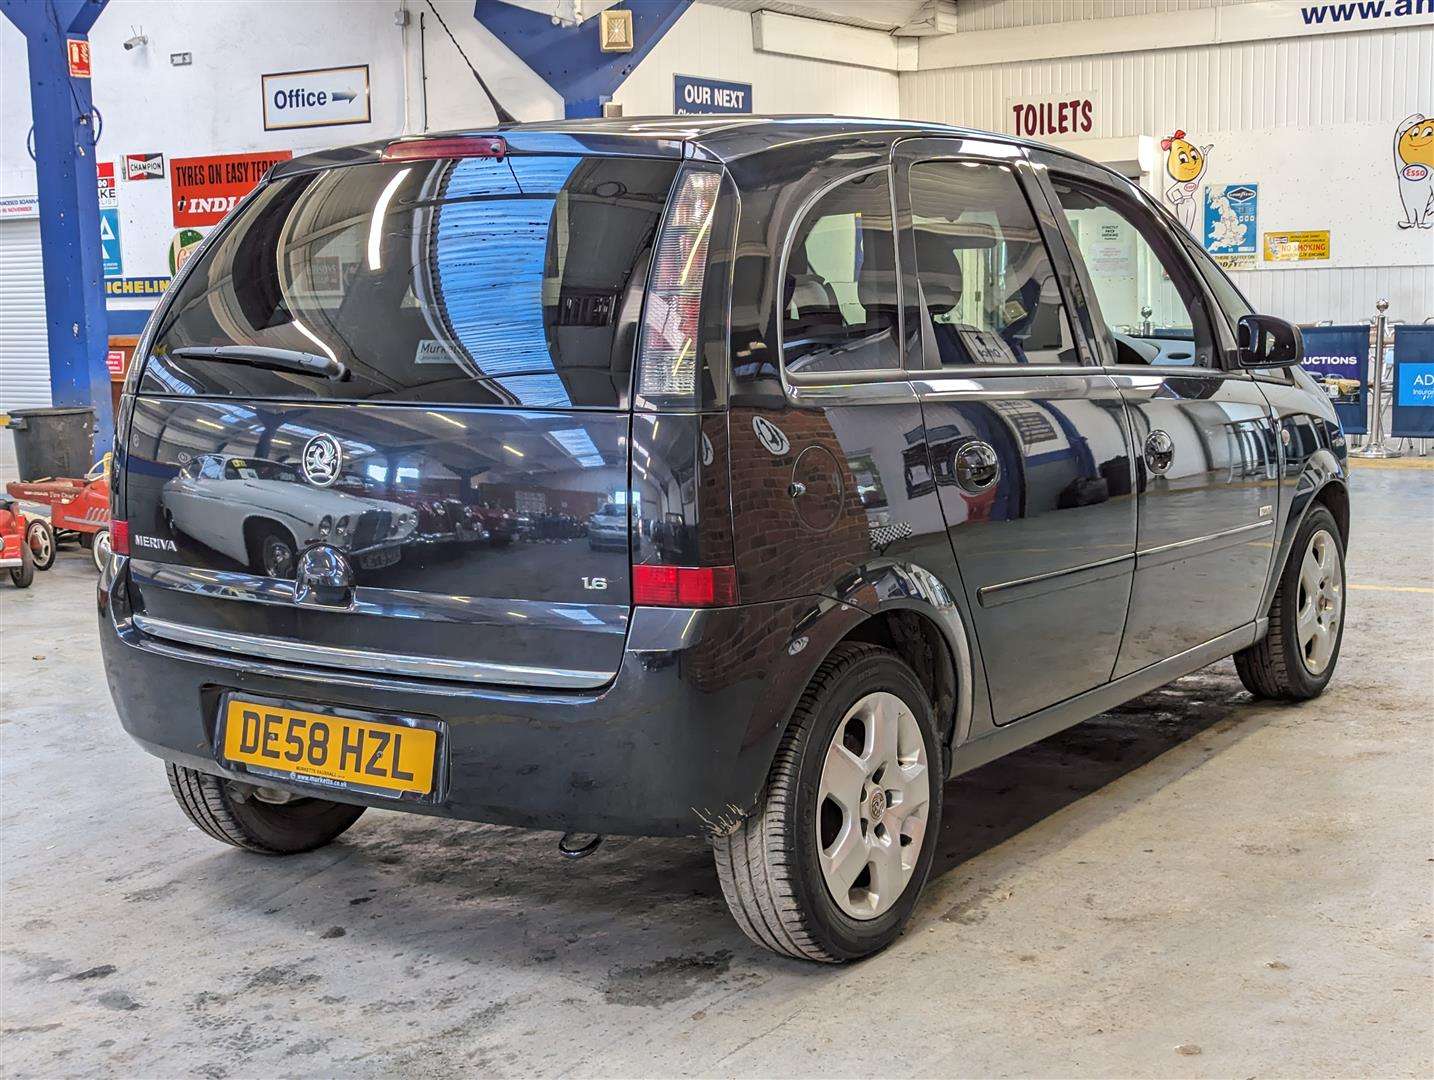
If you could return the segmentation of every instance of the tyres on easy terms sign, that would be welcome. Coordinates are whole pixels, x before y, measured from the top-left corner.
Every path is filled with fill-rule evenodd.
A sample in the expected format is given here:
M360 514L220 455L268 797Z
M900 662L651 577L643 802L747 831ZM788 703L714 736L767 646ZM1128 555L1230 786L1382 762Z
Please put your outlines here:
M674 74L674 113L678 115L735 113L742 114L752 114L752 85Z
M279 130L370 123L369 65L347 67L267 74L262 76L264 130Z

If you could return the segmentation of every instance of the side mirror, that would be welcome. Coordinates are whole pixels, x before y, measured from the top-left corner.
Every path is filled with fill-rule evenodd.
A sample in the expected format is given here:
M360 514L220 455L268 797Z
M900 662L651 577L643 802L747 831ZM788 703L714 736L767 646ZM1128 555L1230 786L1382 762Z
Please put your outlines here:
M1240 366L1247 368L1278 368L1294 366L1302 360L1304 355L1302 335L1298 327L1280 318L1267 315L1252 314L1241 317L1238 324L1239 351L1238 358Z

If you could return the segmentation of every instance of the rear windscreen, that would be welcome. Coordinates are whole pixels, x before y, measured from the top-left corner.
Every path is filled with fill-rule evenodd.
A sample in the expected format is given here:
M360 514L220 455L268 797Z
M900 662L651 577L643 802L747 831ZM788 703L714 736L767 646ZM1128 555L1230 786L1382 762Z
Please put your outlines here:
M365 164L296 176L264 186L209 247L163 312L139 388L144 393L272 398L295 397L487 404L553 408L625 406L650 254L677 166L675 161L624 157L522 156ZM236 347L275 349L338 360L349 372L342 380L175 354L188 347Z

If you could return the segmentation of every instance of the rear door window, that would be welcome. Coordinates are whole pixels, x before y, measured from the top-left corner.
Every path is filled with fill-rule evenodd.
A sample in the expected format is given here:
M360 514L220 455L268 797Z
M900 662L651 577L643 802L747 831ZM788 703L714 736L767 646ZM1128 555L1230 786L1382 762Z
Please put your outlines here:
M942 366L1058 364L1080 363L1056 275L1036 220L1012 170L1007 166L974 161L932 161L913 164L909 179L921 304Z
M207 250L164 313L140 387L148 393L356 399L548 407L619 407L625 404L650 252L677 166L672 160L554 155L363 164L293 176L265 186ZM336 359L350 370L345 381L180 355L191 347L265 347Z

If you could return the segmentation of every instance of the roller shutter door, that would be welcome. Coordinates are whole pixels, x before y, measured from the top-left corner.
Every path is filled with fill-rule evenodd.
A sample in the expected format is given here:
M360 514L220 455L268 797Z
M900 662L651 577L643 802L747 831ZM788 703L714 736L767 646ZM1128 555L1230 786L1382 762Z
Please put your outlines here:
M51 405L51 395L39 222L37 218L0 220L0 411L29 407L44 407Z

